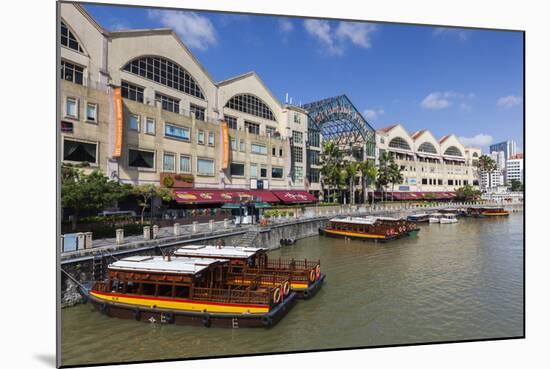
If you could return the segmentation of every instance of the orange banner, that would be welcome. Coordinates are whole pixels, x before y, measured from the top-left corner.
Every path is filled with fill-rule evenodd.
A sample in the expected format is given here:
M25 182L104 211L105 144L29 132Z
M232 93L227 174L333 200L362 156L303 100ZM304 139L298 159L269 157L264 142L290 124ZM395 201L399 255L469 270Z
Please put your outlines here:
M115 141L114 146L113 157L117 157L117 158L121 156L122 143L123 125L123 115L122 102L121 91L120 87L116 87L114 90L115 117Z
M222 169L227 169L229 164L229 141L228 126L226 121L221 121L222 146Z

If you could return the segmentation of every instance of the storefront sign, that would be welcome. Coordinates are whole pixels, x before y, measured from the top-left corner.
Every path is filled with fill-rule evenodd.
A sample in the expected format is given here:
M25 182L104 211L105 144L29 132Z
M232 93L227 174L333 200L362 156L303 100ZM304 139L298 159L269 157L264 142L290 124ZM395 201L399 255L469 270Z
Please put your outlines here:
M416 185L417 183L417 182L416 178L409 178L408 180L408 184L411 185Z
M115 123L115 141L114 146L113 157L119 158L121 155L122 142L123 126L123 114L122 103L121 90L119 86L114 89Z
M224 119L221 123L222 146L222 169L226 169L228 168L229 160L229 142L228 127L227 123Z

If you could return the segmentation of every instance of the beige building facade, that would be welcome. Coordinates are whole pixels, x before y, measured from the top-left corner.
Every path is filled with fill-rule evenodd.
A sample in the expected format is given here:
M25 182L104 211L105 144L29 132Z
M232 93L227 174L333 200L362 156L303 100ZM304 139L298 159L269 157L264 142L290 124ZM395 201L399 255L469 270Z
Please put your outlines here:
M156 29L107 32L80 5L61 3L60 101L61 159L63 163L77 164L88 163L91 168L98 168L111 178L124 183L150 183L162 185L165 176L184 178L184 185L191 188L297 190L320 191L319 176L309 181L309 168L320 168L318 162L308 163L309 151L320 151L321 139L308 148L307 112L298 107L281 103L255 72L249 72L217 83L171 29ZM122 98L122 130L117 129L115 93L119 88ZM229 143L228 153L224 149L224 139ZM227 123L227 137L221 127Z

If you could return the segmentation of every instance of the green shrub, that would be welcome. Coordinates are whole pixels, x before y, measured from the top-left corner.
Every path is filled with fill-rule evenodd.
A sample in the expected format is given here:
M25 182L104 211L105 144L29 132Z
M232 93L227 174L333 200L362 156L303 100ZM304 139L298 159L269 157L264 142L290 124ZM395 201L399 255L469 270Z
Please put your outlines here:
M170 176L165 176L163 179L163 185L168 188L171 188L174 184L174 179Z

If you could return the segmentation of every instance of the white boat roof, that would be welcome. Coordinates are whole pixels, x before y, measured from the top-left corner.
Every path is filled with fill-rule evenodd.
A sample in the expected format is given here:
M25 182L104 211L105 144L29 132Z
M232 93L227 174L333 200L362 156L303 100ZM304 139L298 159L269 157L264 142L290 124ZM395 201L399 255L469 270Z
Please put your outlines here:
M177 257L171 257L170 260L161 256L131 256L119 260L109 265L108 268L114 270L128 270L148 272L168 273L173 274L196 274L206 269L211 265L220 261L224 262L226 260L216 259Z
M348 223L361 224L373 224L376 220L376 218L368 217L363 217L365 218L359 217L348 217L346 218L334 218L329 221L334 222Z
M428 214L431 216L441 216L444 214L440 213L435 212L435 213Z
M430 214L424 213L421 213L417 214L412 214L408 216L410 217L420 217L427 216Z
M196 256L212 257L227 258L247 258L257 253L262 250L267 250L264 248L259 248L235 246L225 246L203 245L189 245L178 248L173 255L180 256L187 256L191 255Z

